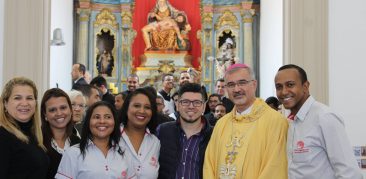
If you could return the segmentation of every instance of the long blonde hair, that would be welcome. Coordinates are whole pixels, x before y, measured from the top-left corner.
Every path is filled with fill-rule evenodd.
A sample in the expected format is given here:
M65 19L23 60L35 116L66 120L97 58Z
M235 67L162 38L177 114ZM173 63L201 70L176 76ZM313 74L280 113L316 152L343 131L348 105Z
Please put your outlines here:
M15 86L28 86L32 88L33 90L33 94L35 98L36 102L36 106L35 113L32 117L31 119L33 122L32 126L31 131L36 138L39 148L40 146L43 150L47 150L46 149L43 144L43 139L41 127L41 122L38 108L37 99L38 92L36 86L33 81L27 78L23 77L15 77L7 82L3 90L1 95L0 110L0 126L17 137L20 140L26 143L29 143L29 139L20 129L20 128L13 117L9 115L5 108L5 104L9 99Z

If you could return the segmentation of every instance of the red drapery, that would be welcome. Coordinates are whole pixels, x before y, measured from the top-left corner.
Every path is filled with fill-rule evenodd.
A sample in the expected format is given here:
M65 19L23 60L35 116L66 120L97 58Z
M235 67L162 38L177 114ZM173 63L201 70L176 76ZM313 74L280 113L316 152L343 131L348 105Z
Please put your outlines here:
M170 4L178 10L183 11L187 14L189 24L191 25L192 29L189 34L189 38L191 43L192 49L190 53L193 57L192 65L196 68L200 65L198 60L201 56L201 50L200 43L196 36L197 30L201 29L200 3L199 0L169 0ZM134 59L133 65L137 68L140 64L139 56L143 54L145 46L142 36L141 30L143 26L147 25L147 15L154 6L156 4L156 0L135 0L135 7L133 17L133 27L136 31L137 35L132 45L132 55Z

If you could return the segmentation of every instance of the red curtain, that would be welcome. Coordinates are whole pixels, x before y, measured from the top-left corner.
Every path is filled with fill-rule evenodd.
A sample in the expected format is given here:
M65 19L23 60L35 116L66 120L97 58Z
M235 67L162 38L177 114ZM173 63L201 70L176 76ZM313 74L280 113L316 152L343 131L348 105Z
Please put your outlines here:
M191 43L192 49L189 53L193 56L193 60L192 64L196 69L200 65L198 60L201 56L201 48L200 43L196 36L197 30L201 29L200 3L199 0L169 0L170 4L178 10L183 11L187 14L189 24L191 25L192 29L189 34L189 38ZM141 31L142 27L147 24L147 15L154 6L156 4L156 0L135 0L135 7L133 17L133 27L136 31L137 35L132 45L132 55L134 59L133 66L137 68L140 64L139 56L144 53L145 45L143 40Z

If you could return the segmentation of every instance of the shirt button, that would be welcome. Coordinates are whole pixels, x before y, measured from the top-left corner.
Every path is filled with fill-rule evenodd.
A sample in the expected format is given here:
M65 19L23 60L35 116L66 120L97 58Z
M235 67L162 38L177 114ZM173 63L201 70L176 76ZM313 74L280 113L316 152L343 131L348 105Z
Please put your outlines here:
M186 147L185 151L189 150L187 149Z
M141 166L138 166L138 168L141 168Z
M185 162L183 162L183 165L185 165Z

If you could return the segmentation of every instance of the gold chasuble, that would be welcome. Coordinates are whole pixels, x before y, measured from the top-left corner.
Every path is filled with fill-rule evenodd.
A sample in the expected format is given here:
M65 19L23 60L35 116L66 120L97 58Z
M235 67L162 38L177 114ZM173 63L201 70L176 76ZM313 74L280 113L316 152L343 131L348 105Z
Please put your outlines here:
M287 167L286 144L287 132L288 124L286 119L278 112L273 110L261 99L256 99L249 114L240 116L236 116L236 106L231 112L227 114L219 120L215 127L205 153L203 173L203 178L208 179L287 179Z

